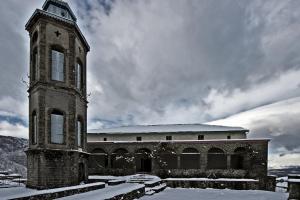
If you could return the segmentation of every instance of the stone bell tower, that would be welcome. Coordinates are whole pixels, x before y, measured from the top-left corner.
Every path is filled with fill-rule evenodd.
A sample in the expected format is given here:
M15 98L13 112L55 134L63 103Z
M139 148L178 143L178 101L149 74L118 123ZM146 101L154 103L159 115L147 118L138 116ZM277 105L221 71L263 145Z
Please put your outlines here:
M87 164L88 154L86 150L87 114L86 77L86 57L89 50L89 46L76 23L76 17L67 3L61 0L46 0L41 10L37 8L25 26L30 35L30 74L29 101L29 147L26 152L27 156L28 178L27 187L41 189L75 185L87 179Z

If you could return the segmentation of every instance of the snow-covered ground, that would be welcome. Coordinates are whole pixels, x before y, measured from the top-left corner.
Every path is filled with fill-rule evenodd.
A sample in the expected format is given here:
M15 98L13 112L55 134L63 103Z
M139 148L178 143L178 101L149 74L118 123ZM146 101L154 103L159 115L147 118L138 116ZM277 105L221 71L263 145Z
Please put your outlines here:
M263 191L253 190L230 190L226 189L222 190L216 189L199 189L167 188L167 189L159 193L152 196L144 196L139 200L185 200L183 199L192 200L285 200L289 197L287 193L283 193Z
M286 200L288 197L288 193L285 193L286 189L284 189L287 185L287 177L277 178L277 185L283 188L277 188L277 192L273 192L254 190L234 190L224 189L222 190L216 189L174 188L169 188L159 193L152 196L145 196L140 199L143 200L182 200L186 199L191 200L257 200ZM134 190L143 186L142 184L130 183L127 183L114 186L108 186L107 184L105 188L71 196L62 198L62 200L83 200L104 199L108 198ZM5 199L4 197L8 197L17 196L25 194L35 194L44 192L25 188L23 184L23 186L12 185L11 184L12 188L0 188L0 200ZM144 179L161 180L155 176L138 174L133 176L125 176L121 177L115 176L90 176L89 178L99 179L118 180L124 180L128 181L133 178L138 179ZM78 187L84 187L84 184L79 186L73 186L67 188ZM64 188L58 188L56 189L50 189L53 190L60 190ZM282 179L282 182L278 181Z

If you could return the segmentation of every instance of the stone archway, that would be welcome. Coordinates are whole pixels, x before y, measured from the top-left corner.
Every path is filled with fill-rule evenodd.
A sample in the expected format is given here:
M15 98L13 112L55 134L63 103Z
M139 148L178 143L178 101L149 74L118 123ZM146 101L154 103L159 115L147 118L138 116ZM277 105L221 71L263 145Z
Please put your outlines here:
M180 161L181 163L180 165L182 169L199 169L200 167L200 154L198 150L194 148L185 148L182 152Z
M234 152L231 156L231 168L234 169L245 169L246 167L246 149L243 147L240 147L236 148Z
M152 170L152 166L151 151L149 149L143 148L142 149L138 149L135 153L135 157L136 169L137 172L151 172Z
M85 181L85 167L84 163L79 163L78 166L78 180L79 184L80 182Z
M218 148L210 148L207 155L207 168L210 169L226 169L227 167L227 157L225 153L222 149Z
M128 168L130 164L129 165L131 158L130 160L130 156L128 150L123 148L117 148L112 154L112 156L111 165L113 169L124 169Z

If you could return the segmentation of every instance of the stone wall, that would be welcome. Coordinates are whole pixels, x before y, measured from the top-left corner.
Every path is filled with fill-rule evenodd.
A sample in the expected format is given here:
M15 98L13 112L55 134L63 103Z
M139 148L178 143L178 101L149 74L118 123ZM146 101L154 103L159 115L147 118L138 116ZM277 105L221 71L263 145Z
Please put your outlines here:
M87 180L87 154L75 151L49 150L27 150L28 164L28 174L27 187L31 188L42 189L55 188L67 186L76 185L81 181L80 173L83 173L84 178L82 179ZM80 172L79 165L81 162L85 167L84 172Z
M137 133L127 134L129 133L123 134L124 133L116 134L118 133L111 134L107 133L109 134L102 133L94 134L92 133L88 134L88 141L90 142L103 141L105 137L107 141L136 141L137 136L141 137L142 141L151 141L166 140L166 136L172 136L172 140L198 140L198 135L203 135L205 140L216 139L227 139L227 136L231 136L231 139L246 139L246 135L245 131L226 131L220 132L222 131L216 132L211 131L209 132L197 132L193 131L195 132L174 132L166 133L162 132L158 133Z
M256 190L260 189L259 182L260 181L242 181L244 180L236 181L220 181L216 180L204 181L190 180L186 179L188 180L163 180L167 185L168 187L175 188L179 187L180 188L204 188L202 189L208 188L223 189L228 188L226 189L246 190Z

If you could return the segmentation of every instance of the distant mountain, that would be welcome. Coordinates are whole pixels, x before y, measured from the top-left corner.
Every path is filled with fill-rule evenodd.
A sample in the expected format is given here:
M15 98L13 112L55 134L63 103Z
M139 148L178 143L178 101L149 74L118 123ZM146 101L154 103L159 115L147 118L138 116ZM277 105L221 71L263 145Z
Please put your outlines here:
M19 138L8 136L1 136L0 134L0 171L9 171L12 173L18 173L25 177L27 169L26 168L26 155L24 151L28 146L28 141L27 139Z
M268 172L270 175L276 175L278 177L283 177L288 175L289 174L300 174L300 166L291 166L287 167L278 169L269 169Z

